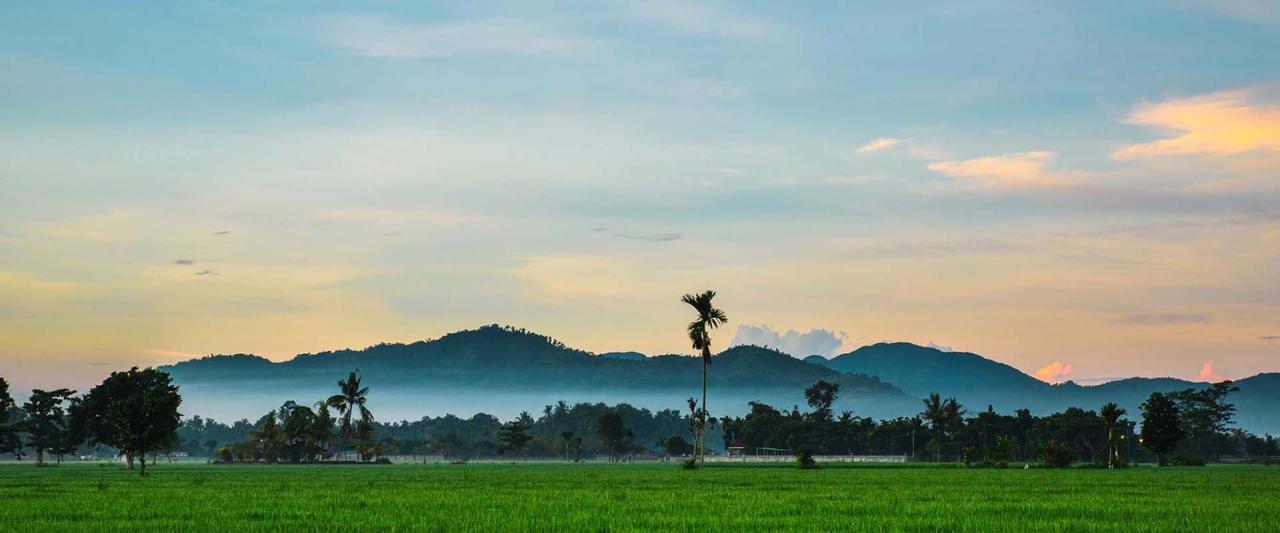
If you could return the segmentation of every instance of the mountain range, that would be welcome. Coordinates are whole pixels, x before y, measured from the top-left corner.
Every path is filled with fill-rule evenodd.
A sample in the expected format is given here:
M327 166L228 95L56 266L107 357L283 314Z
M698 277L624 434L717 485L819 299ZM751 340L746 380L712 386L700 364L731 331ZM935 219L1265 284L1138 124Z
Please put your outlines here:
M515 328L492 325L407 344L381 344L362 349L303 354L281 363L246 354L208 356L163 367L183 389L185 412L223 418L254 418L286 401L316 401L334 392L336 380L357 368L371 390L370 401L380 419L415 419L424 415L488 413L507 417L559 401L624 402L652 409L686 409L685 399L700 394L701 363L698 357L617 352L595 354L569 347L549 337ZM1207 385L1173 378L1130 378L1092 386L1044 383L1012 367L971 353L947 352L907 343L880 343L827 359L816 355L802 360L765 347L735 346L714 356L709 375L709 409L714 416L746 413L752 400L786 408L804 405L803 389L819 379L838 383L842 388L835 408L877 418L915 415L921 409L921 398L933 392L956 398L971 411L992 408L1006 413L1024 407L1039 415L1073 406L1095 409L1110 400L1122 405L1136 418L1139 403L1154 391L1164 392ZM1238 407L1237 425L1255 432L1280 433L1280 374L1261 374L1235 382L1241 390L1230 397Z

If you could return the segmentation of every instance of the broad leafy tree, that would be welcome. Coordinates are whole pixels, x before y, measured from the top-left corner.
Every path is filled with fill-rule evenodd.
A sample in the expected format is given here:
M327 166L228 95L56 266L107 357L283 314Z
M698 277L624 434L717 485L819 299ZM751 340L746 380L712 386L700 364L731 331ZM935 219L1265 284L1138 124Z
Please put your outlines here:
M719 327L727 322L726 312L714 307L713 300L716 294L712 289L698 294L685 294L680 300L695 309L696 317L686 328L694 350L699 350L703 358L702 373L702 399L698 413L697 450L699 464L705 461L705 442L707 407L707 379L708 369L712 359L710 331Z
M28 417L22 427L29 436L29 445L35 449L37 466L44 466L46 453L51 451L58 454L59 460L67 445L71 440L69 426L64 405L76 392L69 389L60 389L49 391L34 388L29 399L22 408Z
M620 460L630 447L633 434L625 425L623 418L615 411L610 410L601 415L598 421L597 432L609 453L611 461Z
M683 456L687 455L693 451L693 446L687 442L684 438L678 435L673 435L663 441L662 446L668 455L673 456Z
M20 458L22 447L17 420L13 420L10 412L16 410L16 403L10 394L9 385L4 378L0 376L0 453L8 454L13 453L16 458Z
M1143 419L1140 436L1141 444L1156 455L1158 464L1164 467L1167 463L1167 454L1173 451L1185 434L1179 419L1179 409L1175 402L1163 393L1152 393L1148 399L1141 404Z
M832 406L837 397L840 385L823 380L819 380L804 391L807 404L814 409L813 418L818 421L830 421L832 414Z
M1215 457L1219 455L1218 436L1224 434L1232 423L1237 408L1226 400L1227 395L1240 389L1229 381L1223 381L1202 389L1187 389L1167 395L1178 407L1181 426L1193 442L1195 453L1207 456L1211 451Z
M178 411L181 401L177 386L173 385L169 374L150 368L140 370L136 367L124 372L114 372L99 385L90 390L79 402L74 402L71 409L74 427L81 431L93 442L113 447L123 454L131 465L134 458L140 459L142 476L146 474L146 454L160 451L176 440L181 417Z
M507 423L502 426L498 433L498 437L502 444L504 451L509 451L518 454L523 450L525 446L533 437L528 434L533 425L525 419L529 418L527 413L522 413L523 416Z

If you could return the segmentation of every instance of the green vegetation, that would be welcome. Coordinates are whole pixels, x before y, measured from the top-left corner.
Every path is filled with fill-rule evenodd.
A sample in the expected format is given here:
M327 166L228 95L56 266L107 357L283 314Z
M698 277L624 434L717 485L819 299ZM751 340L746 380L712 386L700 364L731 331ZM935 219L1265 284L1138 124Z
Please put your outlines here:
M160 464L145 479L114 466L66 465L41 469L0 465L0 524L20 524L27 531L192 530L389 530L398 529L501 530L981 530L1272 531L1280 520L1280 469L1257 466L1213 466L1204 468L1070 469L967 469L916 465L865 467L826 463L818 470L798 470L791 464L746 466L709 463L702 471L684 471L671 464L480 464L425 466L229 466Z

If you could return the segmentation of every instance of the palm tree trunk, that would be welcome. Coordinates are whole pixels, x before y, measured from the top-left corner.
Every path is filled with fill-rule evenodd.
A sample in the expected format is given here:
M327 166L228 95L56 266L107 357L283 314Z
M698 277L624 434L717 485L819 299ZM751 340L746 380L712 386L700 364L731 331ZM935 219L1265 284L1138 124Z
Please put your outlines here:
M1108 469L1114 468L1115 464L1115 456L1114 452L1115 448L1114 443L1114 428L1109 426L1108 429L1108 435L1107 440L1108 448L1107 461Z
M705 465L705 442L706 424L707 404L707 383L708 365L705 358L708 354L709 350L704 347L704 358L702 382L702 408L699 414L699 433L698 437L699 441L699 466Z

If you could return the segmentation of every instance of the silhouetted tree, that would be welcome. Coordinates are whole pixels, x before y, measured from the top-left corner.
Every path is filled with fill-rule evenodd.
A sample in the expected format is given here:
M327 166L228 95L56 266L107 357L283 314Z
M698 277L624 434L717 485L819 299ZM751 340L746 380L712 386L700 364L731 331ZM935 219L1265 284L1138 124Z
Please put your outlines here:
M1220 456L1217 436L1225 433L1234 418L1236 407L1232 404L1225 401L1227 394L1239 391L1238 387L1233 386L1231 381L1223 381L1202 389L1190 388L1167 395L1178 407L1181 427L1193 440L1195 453L1199 455L1208 455L1206 448L1212 443L1214 458Z
M712 359L710 330L715 329L727 322L727 316L722 310L715 308L712 301L716 294L712 289L699 294L685 294L680 300L693 307L698 316L687 327L687 332L692 343L692 349L700 350L703 360L702 371L702 399L699 414L698 434L696 436L696 451L700 465L705 462L705 438L707 407L707 377L708 369Z
M279 457L279 450L282 438L278 422L278 414L277 410L272 410L260 420L257 428L252 435L258 447L259 453L263 460L269 464L277 462Z
M1114 403L1107 403L1100 409L1100 414L1105 424L1107 432L1108 456L1107 462L1108 468L1115 468L1119 463L1119 447L1116 438L1115 430L1120 417L1127 412Z
M804 394L808 405L814 409L813 418L819 421L830 421L832 412L832 406L837 397L840 385L823 380L819 380L804 391Z
M662 442L662 446L668 455L675 456L683 456L693 452L693 446L682 437L678 435L673 435Z
M572 431L563 431L560 435L562 442L564 457L567 462L570 450L572 447L575 435Z
M611 461L619 460L626 451L630 444L631 431L627 428L621 416L615 411L611 410L600 416L598 423L598 434L609 452Z
M315 403L315 411L316 415L313 421L312 430L317 448L318 458L322 459L326 459L332 455L332 446L335 440L334 430L335 422L332 416L327 402L323 401Z
M84 431L90 441L114 447L131 463L133 458L139 458L141 466L140 475L146 475L146 454L159 451L174 441L181 419L178 409L181 403L181 398L169 375L151 368L140 370L135 367L126 372L114 372L99 385L90 390L80 401L72 404L71 414L73 419L81 418L74 426Z
M331 396L328 400L329 405L339 410L342 414L339 431L344 447L349 447L353 437L357 436L359 424L353 425L352 420L353 415L358 413L359 417L358 421L367 425L372 423L373 415L366 407L368 387L361 387L361 381L358 371L353 370L346 379L341 379L337 382L341 393Z
M0 376L0 453L11 453L20 459L22 446L16 420L11 420L10 411L16 409L16 403L10 393L10 388L8 382Z
M1167 464L1167 454L1173 451L1185 433L1180 424L1178 406L1167 396L1160 393L1153 393L1141 406L1143 417L1140 437L1142 445L1152 451L1157 457L1158 465L1163 466Z
M920 416L930 424L933 435L926 448L934 453L936 462L940 461L940 456L944 445L962 425L964 410L955 398L941 399L939 394L933 393L927 399L923 400L925 407Z
M60 389L49 391L33 389L29 399L22 407L28 418L21 427L30 435L29 443L36 451L37 466L44 466L45 452L53 450L63 450L70 439L67 417L63 404L76 392L69 389Z
M498 438L502 443L505 450L513 451L518 454L523 450L525 446L532 438L528 433L532 426L525 419L528 413L524 413L522 417L504 424L498 432Z

